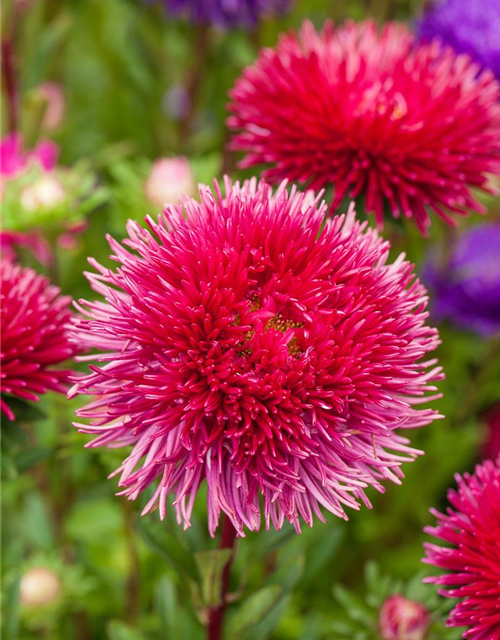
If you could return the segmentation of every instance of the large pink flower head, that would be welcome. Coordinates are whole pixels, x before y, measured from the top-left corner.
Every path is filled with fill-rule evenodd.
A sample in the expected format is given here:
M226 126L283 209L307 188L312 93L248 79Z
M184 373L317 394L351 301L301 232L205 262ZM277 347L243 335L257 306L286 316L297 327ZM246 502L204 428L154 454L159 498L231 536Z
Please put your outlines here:
M469 627L462 637L474 640L498 640L500 636L500 459L495 463L489 460L477 466L473 475L456 476L458 490L450 490L448 494L450 505L445 514L432 510L437 519L437 527L426 527L426 532L443 541L446 546L426 543L426 562L444 569L449 573L438 577L431 577L426 580L447 587L441 590L442 595L460 600L453 610L448 621L449 627Z
M67 328L72 315L69 307L71 298L61 295L58 288L51 285L47 279L29 268L24 268L14 262L9 258L3 258L0 263L1 305L0 315L1 323L1 348L0 357L1 371L0 376L1 408L9 419L14 419L14 415L8 404L8 395L27 400L38 400L40 395L49 390L63 392L70 372L56 367L77 352L76 346L69 342Z
M401 463L418 455L396 430L427 425L436 415L431 409L417 410L441 370L424 357L438 345L437 330L425 326L427 297L424 288L412 275L412 266L401 256L394 264L387 264L389 245L373 230L356 221L353 209L323 225L327 205L311 193L287 192L283 183L274 195L270 186L254 179L243 184L226 182L224 196L216 183L214 194L208 187L200 187L201 203L186 197L181 205L168 206L156 222L148 218L148 231L129 221L129 238L122 244L109 239L117 269L109 270L92 261L97 273L87 275L93 287L106 301L81 303L81 311L89 317L77 320L73 338L78 344L101 351L90 374L77 382L72 392L97 396L79 415L91 420L79 429L95 436L91 446L132 446L132 451L118 470L123 494L134 500L147 486L156 486L144 514L158 505L164 518L168 492L173 491L179 521L188 527L195 497L203 480L208 486L208 528L213 535L223 510L239 531L259 529L262 508L266 526L281 527L286 517L300 531L300 517L311 526L314 514L322 520L320 506L345 519L344 507L359 508L358 498L369 505L364 490L370 484L381 490L381 480L401 481Z
M430 224L428 209L450 223L454 222L451 214L465 215L470 209L481 212L483 208L470 191L477 187L489 192L488 173L500 174L500 85L489 71L480 73L479 68L470 58L441 47L439 43L419 44L405 26L389 23L378 32L374 22L350 23L335 29L329 22L319 34L307 21L300 31L283 36L275 49L264 49L254 65L246 69L231 92L229 126L236 131L231 148L247 152L241 166L271 165L263 175L274 182L286 178L306 184L313 189L334 185L333 209L347 196L354 198L364 194L367 211L375 213L378 225L382 226L385 207L394 215L412 218L424 234Z

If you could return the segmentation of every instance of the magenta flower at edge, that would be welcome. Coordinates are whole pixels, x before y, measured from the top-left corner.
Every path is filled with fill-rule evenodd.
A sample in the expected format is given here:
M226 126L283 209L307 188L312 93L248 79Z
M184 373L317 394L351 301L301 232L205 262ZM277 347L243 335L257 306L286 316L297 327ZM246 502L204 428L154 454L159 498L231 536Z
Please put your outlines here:
M497 640L500 635L500 459L495 462L487 461L477 466L473 475L456 476L457 490L449 490L448 497L450 504L445 514L432 510L437 519L437 526L426 528L426 532L442 541L445 546L426 543L426 563L440 567L448 572L444 575L429 578L425 580L442 586L441 595L461 600L452 611L447 624L451 627L468 627L462 637L474 640Z
M48 391L65 392L69 371L56 367L77 352L76 346L69 342L67 330L72 315L69 307L71 298L60 295L60 290L49 283L48 279L29 268L24 268L7 258L2 258L0 278L1 284L1 309L0 313L2 342L0 357L1 371L0 375L1 409L9 419L13 420L15 416L8 403L8 397L13 396L26 400L38 400L40 395Z
M230 94L228 126L235 131L230 148L246 152L241 166L266 165L264 176L275 183L285 179L304 184L315 190L332 185L334 190L333 210L347 197L365 196L366 210L374 214L379 228L388 210L395 217L413 218L422 234L428 231L430 210L450 224L455 224L454 215L466 215L471 211L486 211L472 193L476 187L490 193L489 174L500 175L500 86L490 71L484 71L466 55L459 56L450 48L443 49L438 41L420 45L405 26L390 22L378 31L374 21L335 27L329 22L320 33L307 21L299 32L283 35L275 49L263 49L256 63L245 70Z
M212 536L224 511L240 534L261 527L261 507L266 526L280 528L286 518L300 531L300 518L312 526L313 516L323 519L321 507L345 519L345 507L359 508L359 500L370 506L364 489L371 484L381 491L383 479L400 483L401 464L419 454L398 431L422 426L437 418L435 411L419 408L442 372L427 355L439 344L436 330L425 326L427 298L424 287L412 276L412 266L401 256L392 264L387 263L389 247L373 230L355 220L354 209L323 224L327 205L314 196L279 187L274 196L269 186L254 179L241 185L226 180L225 195L201 186L201 203L186 197L181 205L167 207L157 223L148 217L148 231L131 221L128 225L129 238L122 244L109 238L117 268L110 270L90 261L98 273L87 274L92 287L104 300L79 304L87 318L77 320L72 337L77 344L100 352L86 377L79 379L69 395L86 394L97 397L78 414L91 422L77 425L82 432L96 436L90 446L133 447L117 472L122 493L133 500L151 485L155 488L143 514L159 506L160 516L165 517L167 494L172 491L179 521L187 528L198 489L205 480L208 490L208 525Z

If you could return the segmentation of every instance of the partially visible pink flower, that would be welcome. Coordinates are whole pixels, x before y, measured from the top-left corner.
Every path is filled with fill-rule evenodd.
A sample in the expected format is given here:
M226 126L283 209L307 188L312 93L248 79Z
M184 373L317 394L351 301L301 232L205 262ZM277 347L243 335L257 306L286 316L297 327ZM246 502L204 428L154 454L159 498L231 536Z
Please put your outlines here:
M35 88L36 94L44 100L46 104L42 122L42 127L48 131L52 131L58 128L62 123L64 119L66 110L65 97L62 86L56 82L44 82Z
M398 594L395 594L386 599L381 609L379 623L381 636L382 640L425 640L430 624L430 616L428 611L423 605Z
M77 414L90 421L76 426L95 437L90 446L133 447L118 471L123 494L134 500L151 485L155 490L143 513L159 508L160 518L165 517L167 496L172 491L179 521L187 528L201 482L208 484L208 529L213 536L224 511L240 533L260 528L262 515L266 526L280 528L287 518L299 532L301 519L312 526L314 516L323 520L321 507L346 520L345 509L371 505L364 491L369 484L383 491L382 480L401 481L401 464L420 454L399 431L424 426L437 417L435 410L420 407L435 392L434 382L443 376L430 355L439 342L436 330L427 326L427 295L403 255L388 263L389 245L364 223L356 222L354 210L325 222L326 204L311 194L280 186L274 195L269 186L254 179L242 185L225 180L225 193L200 186L200 202L186 197L179 206L167 206L157 222L147 217L148 231L132 220L128 225L129 238L122 244L109 237L116 269L112 270L90 261L97 273L87 275L93 288L104 300L78 304L86 317L75 321L74 343L97 352L88 375L79 379L69 395L83 394L96 397Z
M177 204L183 195L194 195L196 189L196 185L189 161L184 157L176 157L172 158L162 158L155 161L144 186L146 198L155 205L162 208L166 205Z
M38 400L40 395L49 390L53 391L64 392L70 371L56 367L77 352L77 346L68 341L68 325L72 315L69 308L70 298L66 296L60 296L60 290L51 284L46 278L29 268L24 268L7 258L2 258L0 278L1 282L1 308L0 313L2 342L0 363L1 367L0 379L1 409L11 421L15 417L8 404L8 396L14 396L26 400Z
M500 85L489 70L481 73L479 67L468 57L441 47L439 42L420 44L405 26L390 22L379 30L372 20L335 27L330 22L318 33L308 21L298 33L291 32L282 37L275 49L263 48L256 63L245 70L231 92L229 127L235 131L231 147L246 153L242 166L266 165L263 176L277 183L285 178L312 188L334 187L333 210L347 197L365 196L367 212L374 213L379 228L389 210L394 217L413 218L421 233L426 233L430 224L430 210L450 224L456 224L454 216L486 211L474 194L477 188L492 193L490 174L500 174Z
M483 459L496 459L500 454L500 402L492 407L486 412L485 417L487 428L486 437L483 448Z
M487 461L477 466L473 475L456 476L457 490L449 490L448 497L450 504L445 514L431 510L437 521L436 527L426 527L426 532L442 541L443 545L425 543L426 555L424 562L445 569L447 574L436 577L429 577L425 581L445 586L440 591L440 595L461 600L452 611L447 624L451 627L468 627L462 637L474 640L498 640L500 636L500 459L496 462Z
M28 169L34 164L38 165L43 171L50 171L56 167L58 162L59 150L58 146L54 142L46 140L39 142L37 146L31 151L24 150L22 136L16 132L1 139L0 144L0 156L1 166L0 173L3 178L11 179L15 178Z

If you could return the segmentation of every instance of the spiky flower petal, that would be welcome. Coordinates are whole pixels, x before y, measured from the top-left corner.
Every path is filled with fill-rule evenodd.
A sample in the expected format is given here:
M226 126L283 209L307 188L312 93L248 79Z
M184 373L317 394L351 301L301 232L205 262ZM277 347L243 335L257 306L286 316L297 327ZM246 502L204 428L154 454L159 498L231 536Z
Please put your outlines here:
M241 166L270 165L263 175L274 182L285 178L305 184L314 189L334 185L333 209L346 197L365 196L367 211L375 213L377 224L382 227L386 207L396 216L412 217L423 234L430 225L429 210L453 225L452 214L465 215L471 210L485 211L472 192L476 187L491 192L487 174L500 174L500 85L488 71L479 74L479 68L467 55L460 56L436 42L419 45L406 27L390 22L379 32L374 22L350 23L335 29L330 22L319 33L307 21L300 31L282 36L276 49L264 49L254 65L246 69L231 92L229 127L236 131L231 148L247 152Z
M449 506L445 514L432 510L437 519L437 526L426 528L426 532L442 541L447 546L425 543L426 563L445 569L449 573L436 577L429 577L427 581L443 586L439 593L447 597L461 599L450 615L448 627L468 627L462 638L474 640L494 640L500 637L500 467L498 462L487 461L476 467L474 474L456 475L457 489L448 491Z
M92 286L106 301L82 302L79 308L89 317L76 321L74 341L99 351L89 375L78 381L72 392L97 396L79 415L91 421L78 427L95 437L90 446L133 447L119 470L122 493L133 499L152 484L156 488L143 513L158 507L163 518L168 494L173 491L179 521L187 527L200 484L207 481L209 530L213 535L223 510L242 536L244 528L259 529L262 509L266 525L280 528L286 518L300 531L300 517L311 526L315 515L322 520L321 507L345 519L345 507L359 508L359 500L370 505L364 491L369 484L382 491L381 480L401 481L401 463L418 455L398 430L424 426L437 417L432 409L419 409L441 373L427 355L438 343L437 331L426 326L426 289L412 276L412 266L401 256L392 264L387 263L389 246L375 231L356 221L354 211L324 223L326 205L311 193L303 194L282 184L274 195L265 182L230 183L227 179L224 193L201 186L201 202L186 198L181 206L168 206L157 222L147 218L149 231L129 221L129 238L122 244L108 238L118 267L112 271L91 261L98 274L87 274Z

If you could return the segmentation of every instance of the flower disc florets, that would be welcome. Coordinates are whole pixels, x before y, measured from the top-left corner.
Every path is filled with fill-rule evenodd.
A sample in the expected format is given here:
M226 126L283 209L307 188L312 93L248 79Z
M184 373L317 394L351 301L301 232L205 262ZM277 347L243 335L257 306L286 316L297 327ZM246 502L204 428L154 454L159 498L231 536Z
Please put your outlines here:
M449 506L445 514L432 510L437 519L437 526L426 528L426 532L442 541L446 546L426 543L426 563L445 569L448 574L430 578L426 581L444 586L439 592L444 596L461 600L452 611L447 624L451 627L468 627L462 637L474 640L498 640L500 636L500 458L496 462L487 461L476 467L474 474L456 475L457 489L448 491Z
M76 353L77 347L68 340L68 326L72 316L69 306L71 299L66 296L60 296L60 290L54 286L43 276L28 268L24 268L16 264L9 258L2 258L0 267L1 293L1 371L0 375L1 407L9 419L13 420L15 416L8 403L8 396L15 396L24 400L38 400L40 395L49 390L54 391L65 392L70 371L54 368Z
M259 529L262 509L266 526L281 527L286 517L299 530L299 517L312 524L313 514L322 519L320 506L345 519L344 507L358 508L358 498L369 504L363 490L387 478L399 483L401 462L418 455L395 430L423 426L435 417L433 410L417 410L440 373L434 362L421 359L439 343L436 330L426 326L426 291L412 275L412 266L401 256L394 264L387 264L389 245L364 223L356 222L353 210L323 224L326 206L310 193L287 192L285 183L273 194L269 185L252 180L241 185L226 181L226 194L201 186L201 202L186 198L181 206L168 206L157 222L147 219L149 231L130 221L124 245L109 239L118 268L111 270L92 262L98 273L87 275L94 289L106 302L82 302L81 309L89 318L76 321L74 341L101 352L89 376L78 381L73 391L98 397L79 414L91 422L78 427L96 436L91 446L133 446L132 451L118 471L123 493L133 500L151 484L156 487L144 513L158 505L163 518L167 494L173 490L179 519L188 527L195 496L203 480L207 480L209 530L213 534L223 510L239 531Z
M491 192L488 174L500 174L500 85L489 71L483 71L466 55L459 55L437 42L420 45L406 27L389 22L379 32L374 22L352 23L334 29L330 22L318 33L310 23L305 23L300 32L283 35L275 49L263 49L255 65L247 68L231 92L229 125L235 132L231 147L246 153L242 166L269 165L263 175L274 182L288 179L306 184L313 189L334 186L333 210L346 197L364 196L367 210L374 213L380 227L387 208L395 216L413 218L423 234L429 227L429 209L453 225L452 214L465 215L471 210L485 211L472 192L476 187Z

